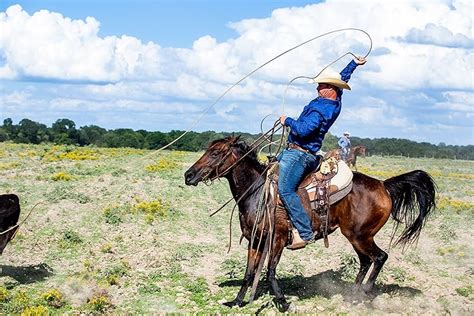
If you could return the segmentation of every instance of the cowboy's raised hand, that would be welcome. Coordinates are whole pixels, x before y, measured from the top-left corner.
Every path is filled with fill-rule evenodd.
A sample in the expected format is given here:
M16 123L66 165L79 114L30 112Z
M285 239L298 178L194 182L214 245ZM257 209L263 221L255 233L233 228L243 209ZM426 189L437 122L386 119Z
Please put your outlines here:
M362 65L363 65L368 61L364 58L359 56L357 57L353 60L357 63L355 64Z
M286 116L282 115L281 117L280 115L280 121L281 125L285 126L285 124Z

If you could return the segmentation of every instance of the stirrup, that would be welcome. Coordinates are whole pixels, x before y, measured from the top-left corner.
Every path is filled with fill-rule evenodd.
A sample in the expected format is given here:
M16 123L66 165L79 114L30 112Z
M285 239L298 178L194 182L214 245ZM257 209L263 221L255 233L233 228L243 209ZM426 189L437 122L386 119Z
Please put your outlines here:
M287 249L294 250L300 249L305 247L311 241L306 241L302 239L301 238L296 228L293 228L292 231L292 243L286 247Z

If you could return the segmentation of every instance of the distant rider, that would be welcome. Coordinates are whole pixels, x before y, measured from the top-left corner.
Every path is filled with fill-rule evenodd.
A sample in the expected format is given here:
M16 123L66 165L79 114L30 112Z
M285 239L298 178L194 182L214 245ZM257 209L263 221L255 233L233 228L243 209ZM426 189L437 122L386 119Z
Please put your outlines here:
M341 157L343 161L347 161L347 160L349 156L351 144L350 139L350 135L348 131L344 132L342 137L339 139L338 144L340 148L341 153Z

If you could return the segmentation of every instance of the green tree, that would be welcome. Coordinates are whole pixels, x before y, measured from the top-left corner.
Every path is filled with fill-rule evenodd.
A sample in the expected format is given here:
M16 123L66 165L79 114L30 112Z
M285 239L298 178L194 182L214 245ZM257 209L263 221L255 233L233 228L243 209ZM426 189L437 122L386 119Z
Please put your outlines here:
M5 133L6 139L4 140L15 139L17 135L17 128L14 124L13 126L13 122L11 118L7 118L3 120L3 125L2 127Z
M171 141L167 133L157 132L151 132L146 135L146 136L144 140L144 148L151 149L158 149L165 146L166 145Z
M44 141L49 141L49 134L46 125L38 123L28 119L22 119L19 123L18 129L18 133L16 141L22 143L29 143L38 144Z
M54 123L52 125L51 130L54 142L58 144L73 144L78 143L78 133L75 124L72 120L68 119L59 119Z
M107 132L107 130L98 126L94 125L90 125L88 126L83 126L79 129L78 136L78 142L81 146L94 144L95 145L99 146L101 142L102 138Z

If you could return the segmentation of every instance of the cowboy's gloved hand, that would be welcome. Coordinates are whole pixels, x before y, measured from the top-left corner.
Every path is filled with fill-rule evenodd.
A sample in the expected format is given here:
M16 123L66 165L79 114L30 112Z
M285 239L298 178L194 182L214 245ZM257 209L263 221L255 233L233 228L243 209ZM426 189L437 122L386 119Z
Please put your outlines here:
M356 64L360 65L364 65L367 61L365 58L358 56L354 59L354 60Z
M286 116L282 115L281 117L280 115L280 122L284 127L285 125Z

